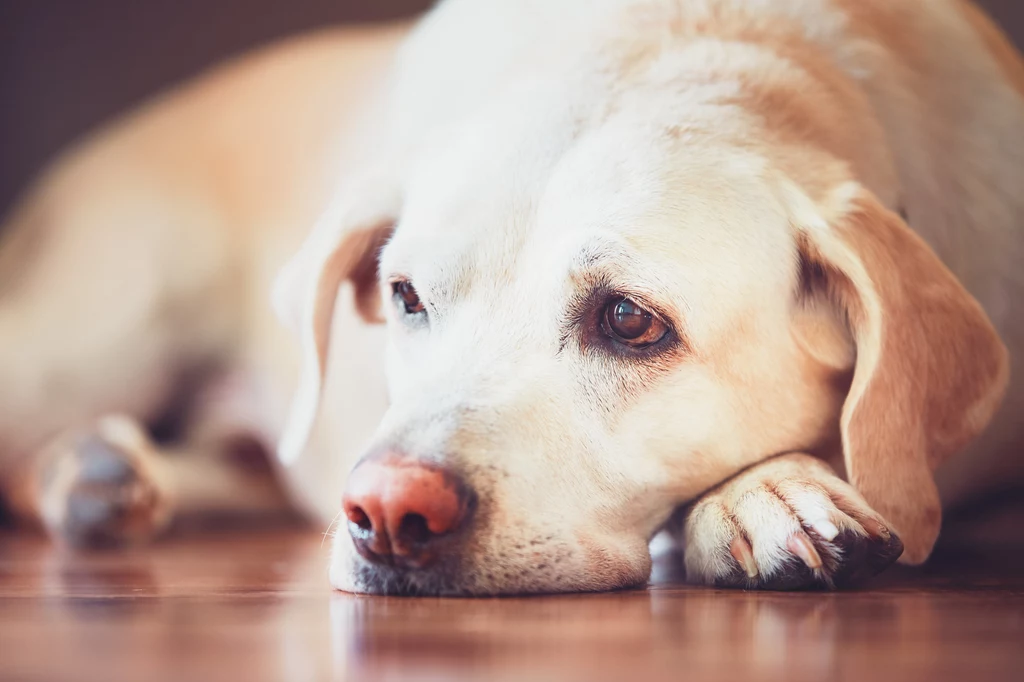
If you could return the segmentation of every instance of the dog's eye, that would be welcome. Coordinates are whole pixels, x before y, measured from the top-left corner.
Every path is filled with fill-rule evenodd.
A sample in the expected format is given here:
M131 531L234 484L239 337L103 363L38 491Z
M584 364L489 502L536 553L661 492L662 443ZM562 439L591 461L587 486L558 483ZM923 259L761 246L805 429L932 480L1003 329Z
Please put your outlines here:
M635 348L642 348L658 342L667 334L668 329L665 323L652 313L628 298L619 296L611 299L605 306L602 325L604 332L614 340Z
M425 308L412 284L406 280L394 282L392 286L394 295L402 302L405 312L410 315L417 314L424 312Z

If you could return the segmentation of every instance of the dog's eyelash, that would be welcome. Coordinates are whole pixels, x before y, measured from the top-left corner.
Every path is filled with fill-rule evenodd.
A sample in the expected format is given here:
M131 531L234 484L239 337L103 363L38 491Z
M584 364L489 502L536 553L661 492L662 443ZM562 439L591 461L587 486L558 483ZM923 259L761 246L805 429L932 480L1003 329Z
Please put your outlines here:
M601 278L591 283L592 288L589 293L578 293L569 301L566 311L565 320L561 326L561 332L559 336L558 355L562 354L575 337L582 344L582 331L586 326L588 319L595 304L600 298L603 293L613 290L609 282Z

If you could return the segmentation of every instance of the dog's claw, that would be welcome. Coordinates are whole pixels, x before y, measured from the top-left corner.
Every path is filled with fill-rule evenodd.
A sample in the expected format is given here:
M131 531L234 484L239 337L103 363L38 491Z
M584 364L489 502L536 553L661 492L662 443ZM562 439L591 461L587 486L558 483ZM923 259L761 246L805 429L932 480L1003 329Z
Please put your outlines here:
M860 520L862 526L868 534L871 537L879 539L884 542L888 542L892 536L890 532L884 525L873 519L869 518L865 518Z
M791 535L787 543L787 548L795 555L800 558L807 567L813 569L820 569L822 566L822 560L810 539L805 533L801 532Z
M826 519L821 519L809 523L810 528L826 541L832 542L839 534L839 529L830 521Z
M758 575L758 568L751 549L746 540L740 537L736 537L732 542L730 547L730 551L732 555L743 569L749 579L755 579Z

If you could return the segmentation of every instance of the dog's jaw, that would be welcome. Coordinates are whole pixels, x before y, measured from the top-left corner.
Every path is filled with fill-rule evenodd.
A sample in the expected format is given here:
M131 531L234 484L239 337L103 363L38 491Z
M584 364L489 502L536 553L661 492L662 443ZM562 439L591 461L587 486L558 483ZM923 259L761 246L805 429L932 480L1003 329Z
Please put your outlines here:
M339 534L334 540L329 576L331 586L340 591L357 594L420 596L483 596L605 591L637 587L646 584L650 574L652 562L646 543L629 543L629 551L612 552L602 547L561 543L545 546L542 542L521 544L482 553L476 557L451 557L424 571L410 571L372 565L357 554L347 534Z

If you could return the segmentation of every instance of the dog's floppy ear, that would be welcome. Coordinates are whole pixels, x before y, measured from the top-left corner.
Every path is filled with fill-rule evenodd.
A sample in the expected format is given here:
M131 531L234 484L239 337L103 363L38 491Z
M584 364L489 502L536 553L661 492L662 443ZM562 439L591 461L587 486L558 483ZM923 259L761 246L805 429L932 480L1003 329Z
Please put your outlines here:
M984 311L928 246L896 214L887 210L870 194L860 189L838 219L801 226L798 237L805 290L828 294L847 318L857 350L851 386L841 415L841 432L848 479L874 508L891 524L906 546L903 561L918 564L927 558L937 537L941 520L940 500L932 474L939 464L964 446L985 428L999 405L1009 377L1008 354Z
M274 285L273 302L277 315L299 335L302 356L299 382L278 448L279 458L286 464L293 462L304 449L317 413L330 344L330 336L336 301L341 284L348 280L353 286L356 310L367 323L381 322L377 267L379 253L392 234L397 213L393 201L384 200L371 203L361 202L359 211L339 201L329 209L298 252L283 268Z

